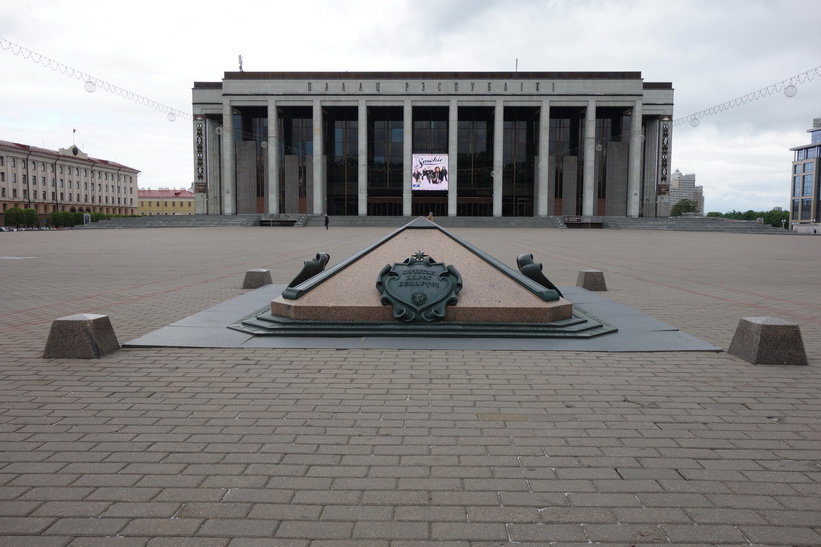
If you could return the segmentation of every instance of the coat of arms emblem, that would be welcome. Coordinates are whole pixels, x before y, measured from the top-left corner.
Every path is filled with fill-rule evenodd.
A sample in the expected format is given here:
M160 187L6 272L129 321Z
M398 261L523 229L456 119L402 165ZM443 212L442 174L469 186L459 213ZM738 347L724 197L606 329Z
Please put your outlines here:
M397 320L405 322L434 322L444 319L447 305L456 305L458 301L457 293L462 289L462 278L454 266L435 261L432 257L419 251L402 262L385 266L380 272L375 286L382 295L381 300L382 305L393 304L393 315Z

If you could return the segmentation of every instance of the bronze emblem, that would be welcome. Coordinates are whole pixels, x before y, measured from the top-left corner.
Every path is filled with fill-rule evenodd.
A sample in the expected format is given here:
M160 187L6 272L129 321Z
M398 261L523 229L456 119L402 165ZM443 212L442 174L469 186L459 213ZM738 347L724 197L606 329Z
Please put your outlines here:
M393 304L393 317L402 322L433 322L442 320L445 316L447 305L456 305L458 301L457 293L462 289L462 278L454 266L439 262L419 251L403 262L385 266L380 272L375 286L382 295L380 302L384 305Z

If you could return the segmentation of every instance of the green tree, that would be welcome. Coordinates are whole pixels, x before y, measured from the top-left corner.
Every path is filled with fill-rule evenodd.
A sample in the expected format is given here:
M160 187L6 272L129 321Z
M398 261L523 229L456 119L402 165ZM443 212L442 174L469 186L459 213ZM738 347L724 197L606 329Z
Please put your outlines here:
M5 226L10 227L17 227L21 226L24 222L24 215L23 211L19 208L15 207L11 207L5 211L4 216L4 222Z
M27 208L22 211L24 216L24 224L29 227L37 227L39 223L37 212L32 208Z
M684 213L689 213L696 212L696 205L693 201L686 199L682 199L672 207L670 212L670 216L675 217L680 216Z

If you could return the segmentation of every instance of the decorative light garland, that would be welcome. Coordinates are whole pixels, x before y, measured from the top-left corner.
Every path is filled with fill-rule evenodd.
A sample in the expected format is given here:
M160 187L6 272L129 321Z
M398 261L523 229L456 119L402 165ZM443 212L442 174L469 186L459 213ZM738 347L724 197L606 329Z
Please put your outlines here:
M170 107L114 85L64 64L0 37L0 48L23 58L42 65L68 77L83 81L85 90L91 94L99 88L141 105L146 106L165 113L168 120L173 122L179 117L190 120L194 119L191 114L181 110Z
M756 101L782 91L789 98L794 97L798 91L797 84L800 85L813 80L821 74L821 65L814 68L766 87L744 95L723 103L695 113L673 120L673 126L683 125L688 122L692 127L696 127L700 124L700 119L712 115L740 106L750 102Z
M185 111L173 108L119 87L102 80L0 37L0 48L23 58L42 65L68 77L84 81L84 89L91 94L99 88L139 104L166 113L167 120L174 122L178 117L188 120L193 120L193 115ZM772 95L781 91L788 97L794 97L798 91L797 86L813 80L821 74L821 65L809 70L776 83L704 110L673 120L671 125L678 126L688 123L693 127L698 126L701 119Z

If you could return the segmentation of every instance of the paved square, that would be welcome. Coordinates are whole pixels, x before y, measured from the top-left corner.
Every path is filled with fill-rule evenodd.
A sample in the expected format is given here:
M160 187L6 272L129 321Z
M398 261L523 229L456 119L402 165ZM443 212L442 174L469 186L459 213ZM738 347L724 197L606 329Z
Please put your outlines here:
M0 246L0 545L383 546L614 543L821 545L821 290L821 237L632 231L452 229L455 234L513 266L517 255L531 251L557 286L574 286L579 269L604 270L609 298L726 350L741 317L773 316L799 323L810 364L806 367L753 366L725 353L438 350L425 339L409 350L127 348L98 360L41 359L51 321L77 312L109 315L121 344L249 292L240 288L247 269L268 268L275 283L287 283L317 251L329 252L333 264L386 234L379 228L205 228L2 233Z

